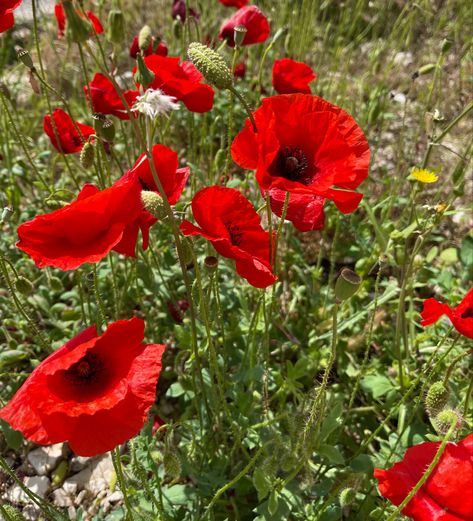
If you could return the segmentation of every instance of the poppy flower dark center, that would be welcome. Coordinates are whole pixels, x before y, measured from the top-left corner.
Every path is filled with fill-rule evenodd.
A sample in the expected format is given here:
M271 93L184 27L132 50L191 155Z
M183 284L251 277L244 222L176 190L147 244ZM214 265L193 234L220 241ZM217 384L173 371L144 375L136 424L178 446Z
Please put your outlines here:
M236 224L230 221L226 221L223 223L227 229L228 233L229 233L232 244L239 246L242 240L243 234L239 228Z
M473 318L473 307L469 307L461 314L461 318L464 319Z
M309 174L309 165L308 160L302 149L297 146L287 146L280 149L276 157L275 171L275 175L286 178L291 181L299 182L308 185L311 181L311 177Z
M78 147L82 145L84 143L79 135L72 135L72 141L76 147Z
M98 356L92 353L87 353L84 357L70 367L66 372L66 377L76 383L83 383L93 381L99 372L102 366L102 364Z

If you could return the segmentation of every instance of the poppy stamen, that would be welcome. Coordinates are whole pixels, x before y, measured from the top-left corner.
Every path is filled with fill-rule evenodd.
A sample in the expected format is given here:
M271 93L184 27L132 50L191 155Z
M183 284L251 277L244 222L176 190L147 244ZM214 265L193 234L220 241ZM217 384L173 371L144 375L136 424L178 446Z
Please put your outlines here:
M72 380L78 383L86 382L90 381L95 378L101 367L101 363L99 359L96 355L91 353L87 353L84 357L70 367L70 368L67 372L68 377Z
M464 319L473 318L473 308L468 308L461 314L461 318Z
M223 223L227 229L228 233L229 233L232 244L238 246L240 245L242 240L243 234L239 228L236 224L230 221L224 221L224 223Z
M300 147L296 146L288 146L280 149L280 150L277 156L277 167L278 175L292 181L296 181L305 184L309 184L311 180L310 176L308 176L308 170L309 164L306 156Z

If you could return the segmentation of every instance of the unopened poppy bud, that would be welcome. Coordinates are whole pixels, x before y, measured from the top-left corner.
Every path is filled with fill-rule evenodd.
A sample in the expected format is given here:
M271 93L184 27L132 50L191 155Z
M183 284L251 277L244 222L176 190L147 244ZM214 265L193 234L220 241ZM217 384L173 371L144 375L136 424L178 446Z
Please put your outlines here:
M108 19L108 24L107 37L110 42L118 44L122 42L124 38L125 29L124 25L124 16L122 11L118 9L113 9L109 12Z
M180 39L182 32L182 25L180 17L178 17L174 20L173 25L173 34L176 39Z
M16 279L15 284L15 286L18 292L22 294L23 295L29 295L33 292L34 288L33 284L26 278L22 276L20 276Z
M89 168L93 165L94 161L94 144L88 141L84 145L80 153L80 161L81 165L85 168Z
M152 32L151 28L147 25L145 25L140 31L138 37L138 44L141 51L144 52L147 50L152 41Z
M449 51L453 44L453 42L451 39L447 38L446 38L442 40L441 45L441 51L442 53L446 53Z
M6 518L10 521L26 521L26 519L20 511L11 505L7 504L3 504L3 509L5 513L8 517Z
M162 197L156 192L152 191L141 191L141 200L144 208L152 215L158 219L166 218L167 214Z
M358 290L362 283L362 279L354 272L347 268L343 268L336 282L335 287L335 295L338 300L342 301L350 299Z
M94 121L94 127L96 131L97 135L108 142L112 142L115 136L115 128L114 123L103 114L101 113L93 113L92 117Z
M215 256L206 256L204 260L204 266L207 271L211 274L215 272L218 266L218 258Z
M412 75L412 79L415 79L420 76L423 75L429 74L431 72L436 68L436 64L429 63L421 67Z
M34 71L35 69L34 65L29 52L26 50L22 48L18 48L17 51L17 56L18 60L22 62L25 66Z
M178 479L181 474L181 463L179 457L175 451L169 448L168 448L165 453L163 457L163 462L165 473L169 476L174 480Z
M217 52L202 44L197 42L192 42L188 48L188 55L190 59L196 67L203 75L208 82L220 89L228 89L232 87L232 78L230 69L222 56Z
M463 421L461 415L452 409L446 409L439 412L433 420L432 422L436 430L441 434L445 434L454 426L454 431L458 431L461 429Z
M69 467L67 460L62 460L53 472L51 476L51 483L53 487L61 486L67 476Z
M70 41L78 43L86 41L89 37L93 30L92 25L89 20L81 16L75 9L71 0L63 0L62 3L67 21L66 27L67 35Z
M147 67L141 54L137 54L136 58L137 66L137 70L134 76L135 81L139 84L146 90L153 82L155 78L155 74Z
M188 240L186 239L181 239L181 245L182 249L183 259L186 265L191 264L193 261L193 253L192 246Z
M450 393L449 389L444 385L443 381L438 381L431 385L425 397L425 403L426 409L429 415L435 415L444 408L447 404L449 399Z
M234 28L234 37L235 47L238 47L237 48L241 46L243 42L247 32L247 28L245 26L241 25L236 25Z
M57 277L50 277L49 280L49 284L51 288L55 291L62 291L64 288L62 281Z
M344 508L348 506L352 503L355 498L356 493L354 489L350 487L347 487L342 490L339 495L339 499L340 507Z

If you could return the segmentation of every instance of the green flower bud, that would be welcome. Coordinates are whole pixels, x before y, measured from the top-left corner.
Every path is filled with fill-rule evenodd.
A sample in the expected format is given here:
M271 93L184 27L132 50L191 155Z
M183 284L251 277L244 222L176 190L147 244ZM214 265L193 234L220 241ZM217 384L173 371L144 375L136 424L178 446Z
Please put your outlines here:
M71 0L63 0L62 3L67 21L66 28L68 39L73 42L80 43L86 41L90 36L93 31L92 23L87 19L81 16L75 9Z
M433 425L438 433L445 435L450 429L454 424L454 429L457 433L462 427L463 421L459 413L451 409L446 409L439 412L436 417L432 421Z
M122 42L124 38L125 34L124 20L124 16L122 11L117 9L113 9L109 12L108 19L108 24L107 37L110 42L118 44Z
M7 504L3 504L3 508L5 512L8 517L8 521L26 521L26 519L19 510L14 507L11 505Z
M158 219L164 219L167 215L166 209L162 198L159 193L152 191L141 191L141 197L142 203L145 210Z
M342 301L350 299L358 290L362 283L362 279L354 272L347 268L343 268L336 282L335 287L335 295L338 300Z
M24 295L29 295L33 292L34 288L33 284L26 278L22 276L20 276L16 279L15 284L15 286L18 292Z
M85 168L89 168L93 165L94 161L94 145L89 141L84 144L84 145L80 153L80 161L81 165Z
M453 45L453 41L451 39L447 38L444 38L441 44L441 52L444 54L448 52L452 46Z
M8 221L13 213L13 210L9 207L4 207L1 214L0 219L0 223L3 223Z
M62 460L53 472L51 476L51 483L53 487L59 487L64 481L66 479L69 467L67 460Z
M449 390L442 381L434 383L429 389L425 397L425 403L426 409L429 415L434 416L446 406L448 402L450 394Z
M183 259L186 265L193 263L193 253L192 246L188 239L184 238L182 239L181 240L181 244L183 256Z
M113 121L107 118L104 114L100 113L93 113L92 117L94 121L94 126L97 135L103 139L108 142L113 142L115 135L115 127Z
M151 28L147 25L146 25L140 30L138 38L138 44L141 51L143 52L147 50L152 41L152 32Z
M141 54L137 54L136 58L137 66L137 70L134 76L135 81L141 85L146 90L153 82L155 78L155 74L147 67Z
M196 67L203 75L208 82L220 89L228 89L232 87L232 79L230 69L222 56L215 51L204 45L197 42L192 42L188 48L188 55L190 59Z
M351 488L352 487L347 487L342 490L339 495L339 500L340 506L341 508L345 508L351 504L355 498L356 494L355 489Z
M163 462L165 473L169 476L174 480L178 479L181 474L181 463L178 455L176 451L175 451L170 448L168 448L165 453L163 457Z

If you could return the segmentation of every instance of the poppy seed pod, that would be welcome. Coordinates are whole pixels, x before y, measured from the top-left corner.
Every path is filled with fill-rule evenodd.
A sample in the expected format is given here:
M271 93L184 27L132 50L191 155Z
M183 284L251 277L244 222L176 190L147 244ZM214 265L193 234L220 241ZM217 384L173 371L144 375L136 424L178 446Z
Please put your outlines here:
M362 283L362 279L354 272L347 268L343 268L337 280L335 286L335 295L338 300L342 301L350 299L358 290Z
M33 71L35 70L35 68L31 58L30 53L26 50L22 48L18 48L17 51L17 56L18 60L22 62L26 67Z
M122 42L124 38L125 33L124 20L124 16L122 11L118 9L113 9L109 12L108 19L108 24L107 37L110 42L118 44Z
M215 256L206 256L204 260L204 266L208 273L211 274L215 272L218 266L218 258Z
M137 54L136 59L137 65L137 69L134 75L134 78L136 82L143 86L144 89L147 89L153 82L155 78L155 74L147 67L141 54Z
M146 211L147 211L156 218L161 219L165 218L167 215L163 200L159 193L152 191L145 190L141 192L141 200Z
M241 46L247 32L247 28L243 25L238 25L234 27L234 37L235 47L237 48Z
M444 385L443 381L439 381L434 383L427 392L425 399L425 403L426 409L429 415L435 415L443 409L447 405L450 394L449 389Z
M66 20L67 18L67 24L66 28L68 37L72 42L80 43L87 40L92 32L92 23L87 19L82 17L74 8L71 0L63 0L62 5L64 9Z
M141 51L144 52L148 49L149 46L152 42L152 33L151 28L147 25L145 25L140 31L138 37L138 45Z
M208 82L220 89L230 89L232 86L232 78L230 69L222 56L217 52L202 44L197 42L194 42L189 45L187 53L191 61L202 74Z

